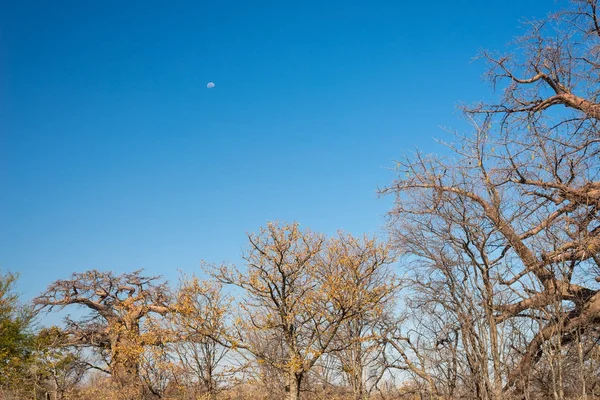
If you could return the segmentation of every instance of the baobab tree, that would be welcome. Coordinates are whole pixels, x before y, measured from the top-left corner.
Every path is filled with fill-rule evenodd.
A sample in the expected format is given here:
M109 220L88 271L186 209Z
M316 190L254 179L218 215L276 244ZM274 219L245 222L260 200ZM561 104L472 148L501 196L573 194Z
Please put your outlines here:
M91 348L101 355L107 365L94 365L93 367L110 374L121 387L139 385L139 367L141 354L147 346L157 345L165 342L165 336L160 332L147 330L148 322L156 315L160 316L168 313L170 309L170 291L166 284L157 277L145 277L140 271L115 275L111 272L102 272L93 270L82 273L74 273L70 279L57 281L50 285L46 291L35 299L34 303L41 309L51 311L56 308L62 309L68 306L79 306L88 310L90 314L77 320L66 319L63 334L67 345Z
M410 238L416 232L422 232L422 240L427 240L432 234L463 247L460 263L471 266L473 274L482 265L487 272L493 295L491 303L484 304L485 318L490 320L490 308L493 315L492 323L501 327L518 319L528 318L534 322L523 335L527 344L516 352L514 365L505 365L506 376L494 384L504 383L504 391L514 390L520 395L526 395L529 379L537 362L543 357L546 344L555 341L562 346L570 345L577 337L597 328L600 323L600 226L599 133L600 35L596 0L574 1L571 9L531 23L530 33L517 41L515 55L498 56L486 51L482 55L491 65L489 76L497 86L505 85L498 104L482 104L465 110L474 127L474 135L461 135L449 145L450 155L446 157L418 155L398 162L398 179L382 192L395 196L396 202L390 213L391 226L399 243L412 245L414 255L422 256L425 249ZM447 212L449 208L466 210L466 218Z
M528 310L546 308L561 303L561 311L542 326L530 342L521 361L509 378L507 386L516 385L521 392L527 372L540 357L544 343L554 339L565 345L571 343L584 331L600 326L600 294L597 283L600 279L600 226L598 211L600 204L600 182L598 178L599 127L600 111L599 93L600 77L600 30L597 0L574 0L570 9L550 15L546 20L530 22L530 32L516 43L518 55L496 56L487 51L481 55L490 63L489 79L505 88L499 104L482 105L466 110L472 115L483 115L487 121L500 125L500 137L507 143L513 143L513 152L506 154L511 183L515 183L529 204L523 211L533 213L538 220L527 230L522 230L520 238L513 238L512 245L523 264L522 270L512 278L503 282L510 289L527 277L533 277L537 290L519 301L499 309L497 321L502 321ZM528 243L543 236L542 245L535 247ZM522 153L515 153L514 144L521 144ZM563 309L562 303L569 305Z

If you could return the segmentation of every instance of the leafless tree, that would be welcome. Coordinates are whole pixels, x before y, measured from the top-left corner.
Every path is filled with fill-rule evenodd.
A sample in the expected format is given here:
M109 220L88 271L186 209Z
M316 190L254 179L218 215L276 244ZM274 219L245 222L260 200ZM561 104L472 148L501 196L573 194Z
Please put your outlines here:
M492 354L500 354L500 343L494 345L494 338L510 320L525 318L533 321L523 336L527 343L513 355L518 359L513 366L506 359L505 378L499 365L493 362L493 387L503 384L505 392L512 389L525 396L532 370L544 356L544 349L553 341L563 347L573 343L580 331L600 324L600 294L598 290L600 238L600 221L598 217L600 190L598 155L600 105L598 101L600 54L596 0L574 1L571 9L531 23L531 33L515 42L516 55L498 56L485 51L482 56L491 63L490 77L495 85L504 85L501 99L497 104L476 106L466 110L476 134L460 136L449 147L452 154L445 158L419 154L398 163L399 178L382 192L395 195L396 203L390 214L391 226L399 242L415 256L432 261L441 266L467 266L471 269L464 279L471 279L478 274L483 277L479 304L489 325L487 343ZM424 244L434 235L442 241L430 247L433 254L425 254L425 245L415 245L414 234L418 231ZM450 259L446 250L450 246L454 247ZM460 331L463 336L468 327L460 326Z

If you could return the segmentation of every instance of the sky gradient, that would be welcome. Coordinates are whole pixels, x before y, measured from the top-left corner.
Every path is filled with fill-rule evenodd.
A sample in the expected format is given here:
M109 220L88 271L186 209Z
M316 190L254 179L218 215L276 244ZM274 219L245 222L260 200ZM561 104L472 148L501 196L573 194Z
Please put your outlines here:
M431 1L427 2L359 1L211 1L26 1L0 1L0 269L21 273L18 289L28 301L55 280L93 268L123 272L142 268L176 282L179 269L187 273L199 272L199 261L239 263L246 241L245 232L254 232L271 220L299 221L302 226L332 235L338 228L356 234L381 232L391 199L377 198L376 189L394 180L393 160L415 150L441 151L433 139L448 136L439 126L467 129L455 107L461 102L472 103L493 96L490 86L481 80L486 64L472 61L481 47L500 50L522 30L519 21L542 16L566 3L543 1ZM211 80L217 87L206 89Z

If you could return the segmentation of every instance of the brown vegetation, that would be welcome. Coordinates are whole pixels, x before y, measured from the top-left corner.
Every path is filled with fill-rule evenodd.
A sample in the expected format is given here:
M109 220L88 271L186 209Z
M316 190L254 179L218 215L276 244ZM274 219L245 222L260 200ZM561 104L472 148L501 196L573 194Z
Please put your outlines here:
M18 303L11 291L16 276L0 274L0 397L7 399L307 399L600 399L600 111L600 26L596 0L576 0L570 9L531 23L529 33L514 43L515 54L499 55L484 51L481 57L490 63L489 79L503 90L497 103L464 108L474 134L456 135L444 157L419 153L397 163L397 179L381 192L395 199L388 219L389 243L342 233L330 238L293 224L270 223L256 234L249 234L244 267L204 265L208 280L183 276L177 288L138 272L116 275L111 272L88 271L54 283L33 302L39 310L79 306L90 312L87 316L66 320L63 327L33 330L31 309ZM397 262L403 278L399 279L390 267Z

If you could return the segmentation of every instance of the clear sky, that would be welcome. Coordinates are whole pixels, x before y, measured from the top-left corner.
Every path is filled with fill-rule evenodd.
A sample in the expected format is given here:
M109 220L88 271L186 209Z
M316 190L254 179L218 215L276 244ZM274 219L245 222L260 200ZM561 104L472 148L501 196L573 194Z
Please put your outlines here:
M0 5L0 268L22 273L18 290L29 300L54 280L93 268L123 272L142 268L175 281L179 271L198 272L199 260L239 262L247 232L256 231L269 220L299 221L302 226L332 235L339 228L355 234L381 232L391 199L377 199L376 188L392 181L394 160L415 149L438 151L432 139L446 137L440 126L464 128L455 106L460 102L473 103L491 95L490 86L481 79L485 64L471 61L480 48L500 49L521 31L519 20L542 16L566 3L539 0L377 1L87 1L3 1Z

